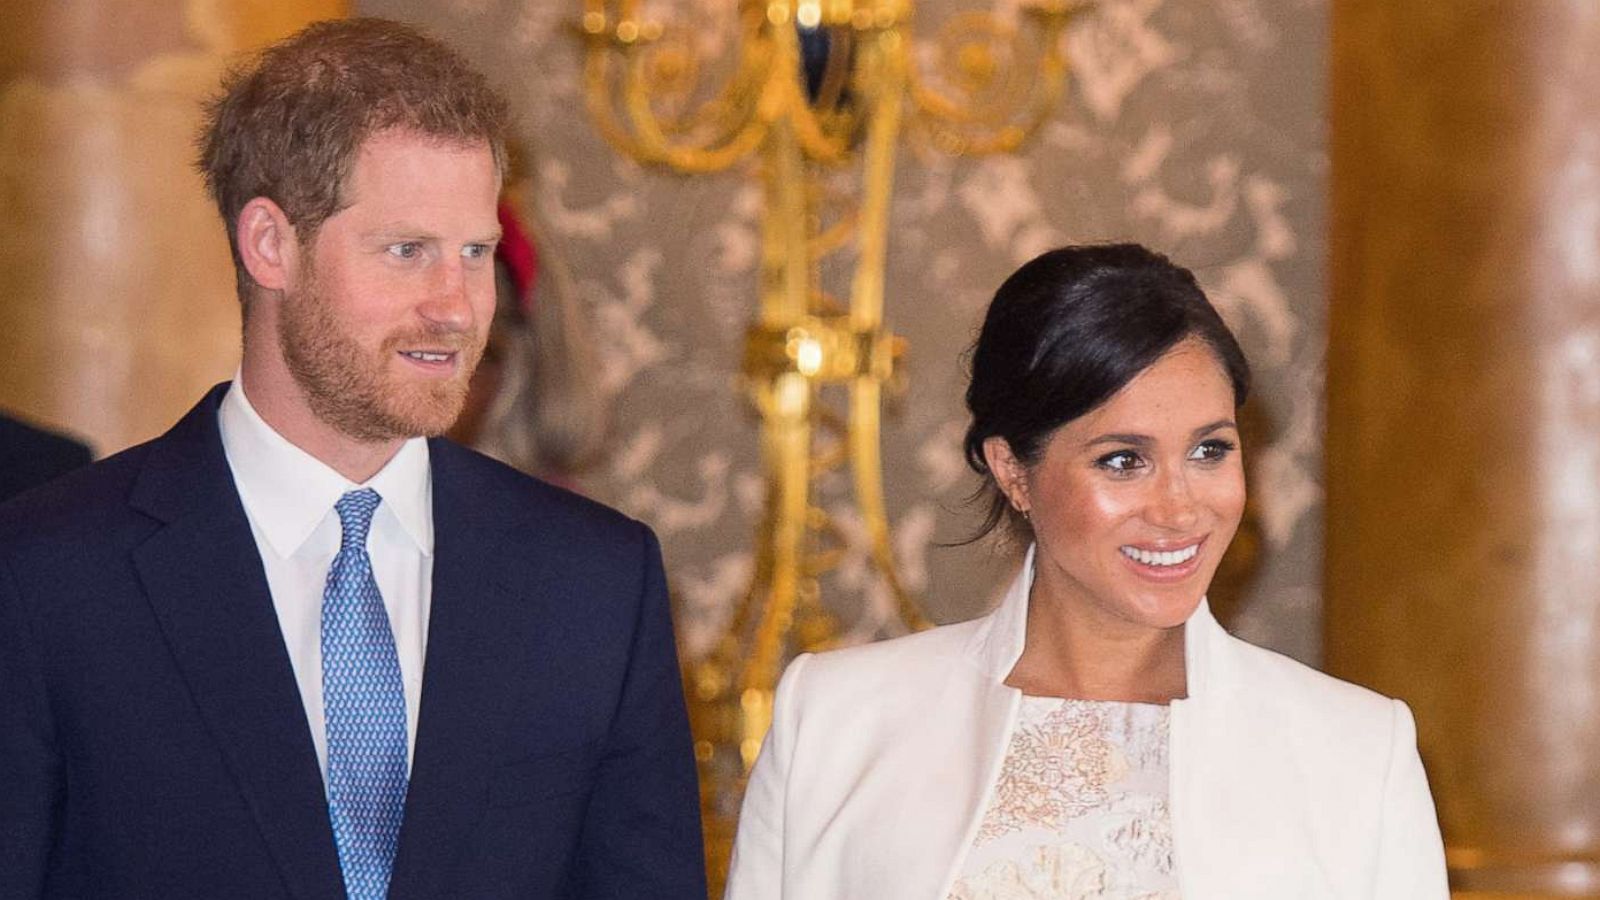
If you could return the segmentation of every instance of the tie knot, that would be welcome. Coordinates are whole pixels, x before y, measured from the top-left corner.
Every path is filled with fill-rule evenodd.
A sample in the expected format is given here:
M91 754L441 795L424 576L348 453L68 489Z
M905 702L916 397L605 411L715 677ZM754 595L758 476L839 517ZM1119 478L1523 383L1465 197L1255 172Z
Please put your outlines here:
M344 546L364 546L373 516L381 501L380 495L371 487L345 493L336 504L335 508L341 520L342 540Z

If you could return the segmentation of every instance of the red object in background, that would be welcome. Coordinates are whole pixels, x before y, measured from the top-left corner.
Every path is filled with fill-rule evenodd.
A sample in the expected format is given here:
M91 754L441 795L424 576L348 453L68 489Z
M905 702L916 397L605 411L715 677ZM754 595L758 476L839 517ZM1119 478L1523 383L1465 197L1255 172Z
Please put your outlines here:
M525 316L531 315L532 289L538 270L538 256L536 248L514 209L508 203L501 203L498 208L498 216L502 231L501 240L496 250L496 258L507 266L517 293L520 311Z

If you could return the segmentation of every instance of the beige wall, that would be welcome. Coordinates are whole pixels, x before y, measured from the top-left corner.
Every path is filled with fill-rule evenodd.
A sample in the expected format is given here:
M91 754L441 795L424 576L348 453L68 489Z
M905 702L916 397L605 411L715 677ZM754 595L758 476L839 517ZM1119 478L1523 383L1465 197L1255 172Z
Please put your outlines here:
M983 607L1009 564L980 547L937 548L969 532L977 517L962 501L974 486L960 459L964 351L990 294L1008 272L1037 251L1067 241L1141 240L1166 250L1195 269L1237 328L1260 376L1260 438L1250 447L1261 555L1253 587L1235 607L1234 623L1245 635L1309 660L1319 656L1320 439L1323 342L1323 65L1327 32L1324 0L1107 0L1071 41L1080 74L1060 114L1024 156L972 162L904 152L897 181L887 277L889 323L910 340L910 389L889 421L886 438L886 488L904 571L937 620L965 618ZM602 382L615 409L614 452L584 484L591 492L652 524L661 533L690 653L702 652L746 583L750 536L760 500L755 425L733 383L756 286L759 194L745 174L682 179L623 163L599 140L582 110L576 42L568 30L581 4L516 0L361 0L359 11L422 23L478 59L514 102L550 247L570 262L596 327ZM893 613L889 598L872 588L859 539L824 593L858 641L875 636ZM990 0L919 0L919 30L931 31L961 11L990 6ZM678 0L676 5L731 19L732 0ZM823 501L839 504L846 485L827 486Z
M325 0L7 0L5 39L0 42L0 292L0 330L7 348L0 356L0 406L78 433L106 454L161 432L211 384L232 374L238 355L238 308L224 233L190 163L201 98L214 90L229 55L288 34L311 19L343 14L344 3Z

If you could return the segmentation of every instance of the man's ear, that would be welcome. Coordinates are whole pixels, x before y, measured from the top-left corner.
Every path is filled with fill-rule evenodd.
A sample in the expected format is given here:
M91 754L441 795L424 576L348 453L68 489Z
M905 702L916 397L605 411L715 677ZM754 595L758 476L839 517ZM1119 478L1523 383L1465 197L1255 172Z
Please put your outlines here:
M1014 508L1021 512L1028 513L1030 506L1025 466L1015 455L1005 438L998 436L990 436L983 441L983 451L985 460L1000 489Z
M268 290L282 290L294 284L300 260L297 236L285 213L276 203L265 197L255 197L245 204L238 217L236 229L236 241L243 264L257 285Z

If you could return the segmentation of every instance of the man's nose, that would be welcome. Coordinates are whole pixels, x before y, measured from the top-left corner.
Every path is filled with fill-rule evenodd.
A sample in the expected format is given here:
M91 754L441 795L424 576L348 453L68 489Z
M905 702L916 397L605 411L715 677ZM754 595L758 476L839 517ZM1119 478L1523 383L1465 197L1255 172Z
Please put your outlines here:
M470 277L460 259L447 259L439 264L435 269L427 298L420 308L421 315L429 321L451 331L466 331L473 325L472 287Z

